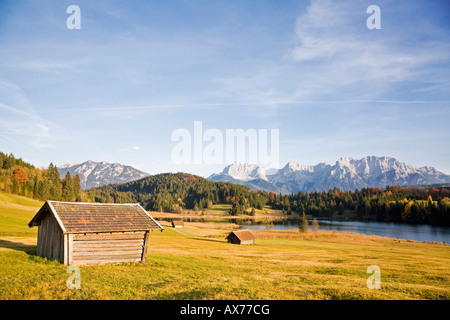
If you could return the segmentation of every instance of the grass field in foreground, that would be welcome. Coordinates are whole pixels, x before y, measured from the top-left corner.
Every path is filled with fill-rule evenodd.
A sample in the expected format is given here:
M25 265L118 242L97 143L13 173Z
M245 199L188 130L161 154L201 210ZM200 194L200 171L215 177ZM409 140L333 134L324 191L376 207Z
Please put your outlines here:
M146 264L133 264L81 266L81 289L68 290L66 282L70 274L66 273L67 267L57 262L50 262L36 256L36 235L31 234L27 224L41 204L28 199L1 193L0 211L2 219L0 225L0 299L450 299L450 249L448 245L398 241L393 239L347 233L321 231L302 234L295 230L254 230L258 238L254 245L243 246L228 244L224 239L228 232L235 229L236 225L225 223L188 222L183 229L172 229L167 221L162 223L166 230L151 232ZM369 276L366 271L370 265L378 265L381 271L381 290L368 289L366 283ZM4 224L3 217L7 218L8 223Z

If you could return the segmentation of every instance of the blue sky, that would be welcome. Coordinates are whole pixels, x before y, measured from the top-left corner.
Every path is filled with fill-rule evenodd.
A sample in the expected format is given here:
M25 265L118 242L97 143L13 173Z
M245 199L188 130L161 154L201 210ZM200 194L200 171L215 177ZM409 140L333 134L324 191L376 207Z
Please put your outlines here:
M171 158L171 150L177 144L170 139L175 129L183 128L193 132L194 121L202 121L204 130L212 128L225 133L225 129L279 129L279 166L291 160L301 164L334 163L339 157L389 156L416 166L430 165L450 175L450 3L444 0L430 1L325 1L204 0L176 1L39 1L1 0L0 5L0 151L14 154L34 164L46 167L51 161L57 165L89 160L131 164L152 174L183 171L205 176L220 171L227 164L175 165ZM81 11L81 30L69 30L66 26L67 6L77 4ZM381 30L369 30L366 25L368 5L377 4L381 10Z

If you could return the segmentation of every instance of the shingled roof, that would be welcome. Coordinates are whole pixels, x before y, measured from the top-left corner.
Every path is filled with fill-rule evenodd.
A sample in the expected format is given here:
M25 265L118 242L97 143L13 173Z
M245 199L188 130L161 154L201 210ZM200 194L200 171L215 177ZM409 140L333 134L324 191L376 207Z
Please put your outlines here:
M230 235L229 236L232 234L235 234L241 241L245 241L252 240L256 239L256 237L251 231L247 230L239 230L237 231L232 231Z
M68 233L109 232L128 231L161 230L163 229L160 224L153 219L139 204L116 204L67 202L53 201L47 201L30 222L28 227L38 226L45 213L52 213L63 231L63 232Z

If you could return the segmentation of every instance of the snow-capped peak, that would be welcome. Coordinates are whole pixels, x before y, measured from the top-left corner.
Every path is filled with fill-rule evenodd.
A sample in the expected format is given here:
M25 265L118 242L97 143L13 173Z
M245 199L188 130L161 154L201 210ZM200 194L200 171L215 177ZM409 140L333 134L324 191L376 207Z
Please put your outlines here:
M134 167L123 165L116 163L113 164L105 162L95 162L89 159L88 161L81 163L61 165L57 167L60 174L63 178L68 171L72 176L79 175L82 189L88 189L94 187L99 187L106 184L125 183L131 181L140 179L150 175Z
M210 176L216 181L231 181L227 178L233 178L237 183L241 182L249 187L262 190L288 193L302 191L306 192L330 190L337 187L342 190L353 190L368 187L384 187L390 185L421 185L445 183L450 182L450 176L435 169L427 166L419 168L389 157L366 156L360 159L350 158L339 158L333 166L322 162L314 166L302 165L292 161L288 162L283 168L272 174L268 174L264 168L256 165L234 163L223 170L222 174ZM257 178L266 180L266 182L257 184L253 181Z
M291 161L289 161L280 171L280 173L297 172L304 171L308 172L312 172L314 171L314 167L313 166L305 165L301 165L295 162Z
M247 181L256 179L260 179L267 180L265 173L265 168L262 167L256 164L246 164L236 162L224 168L221 174L227 175L235 179L240 180Z
M64 164L60 166L57 167L62 168L66 168L74 166L81 164L81 162L79 161L75 161L77 162Z

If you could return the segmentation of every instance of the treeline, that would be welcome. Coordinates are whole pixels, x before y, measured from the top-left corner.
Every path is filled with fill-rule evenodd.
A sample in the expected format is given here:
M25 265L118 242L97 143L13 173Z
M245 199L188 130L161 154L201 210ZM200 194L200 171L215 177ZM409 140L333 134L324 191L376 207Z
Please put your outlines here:
M79 176L71 177L69 173L62 180L57 169L51 162L47 169L38 168L24 161L20 158L16 158L13 154L6 154L0 151L0 190L41 200L74 201L88 201L86 195L81 188Z
M56 167L51 163L47 169L38 168L13 155L0 152L0 190L43 200L81 201L86 202L121 203L139 202L149 211L182 212L186 209L198 211L210 208L216 204L232 204L229 215L255 214L255 209L262 209L267 205L273 209L281 210L288 215L310 215L314 217L323 217L343 216L350 213L358 220L426 224L450 226L450 187L428 188L419 188L392 186L384 188L365 188L353 191L341 191L337 188L324 192L299 193L286 195L251 190L246 186L221 182L213 182L198 176L184 173L168 173L151 176L124 184L108 185L82 192L79 176L71 177L69 172L62 180Z
M304 213L316 217L330 217L334 215L343 216L345 212L352 212L358 220L422 224L429 224L445 226L450 226L450 188L418 188L394 186L389 186L384 189L378 188L365 188L353 191L341 191L336 189L325 192L300 193L285 195L270 193L267 204L274 209L282 210L288 214L296 213L300 215Z
M213 182L198 176L184 173L164 173L123 184L109 185L89 190L88 195L96 202L114 202L118 203L133 202L138 202L143 204L145 209L153 211L180 212L186 209L199 210L210 208L216 204L230 204L239 203L248 208L263 208L266 204L269 194L253 191L244 186L220 182Z

